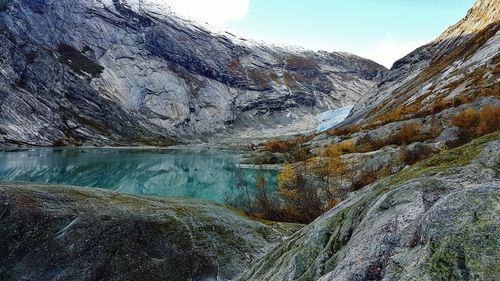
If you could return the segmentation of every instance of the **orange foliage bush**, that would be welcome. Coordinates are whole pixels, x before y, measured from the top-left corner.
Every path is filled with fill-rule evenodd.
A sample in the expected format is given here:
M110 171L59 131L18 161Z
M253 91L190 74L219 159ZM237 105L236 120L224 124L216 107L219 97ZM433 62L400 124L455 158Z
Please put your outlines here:
M354 133L358 132L362 130L362 127L359 125L350 125L352 126L347 126L339 128L331 129L326 132L327 135L332 136L343 136L350 135Z
M353 141L352 140L349 140L328 146L323 152L323 156L326 157L336 157L345 154L352 153L356 152L356 147Z
M408 123L404 124L398 132L390 137L389 143L392 144L402 145L421 140L424 136L421 123L415 122L411 123Z
M484 106L482 110L478 112L471 108L465 110L461 112L453 118L452 124L460 129L460 139L463 143L475 137L478 137L489 133L494 132L500 129L500 106Z
M265 150L272 152L282 152L280 153L289 152L295 145L295 144L289 141L286 141L276 140L265 144Z
M498 106L484 106L480 113L480 121L478 131L479 135L483 135L494 132L500 129L500 107Z
M317 135L311 134L313 135L305 135L297 137L293 140L293 143L298 144L300 144L308 142L312 140Z
M428 130L424 130L420 122L414 122L410 123L403 124L399 131L389 136L385 139L372 139L369 135L359 139L356 145L356 152L368 152L378 150L386 146L391 145L404 145L409 144L415 142L420 142L434 138L438 136L442 133L442 128L435 122Z

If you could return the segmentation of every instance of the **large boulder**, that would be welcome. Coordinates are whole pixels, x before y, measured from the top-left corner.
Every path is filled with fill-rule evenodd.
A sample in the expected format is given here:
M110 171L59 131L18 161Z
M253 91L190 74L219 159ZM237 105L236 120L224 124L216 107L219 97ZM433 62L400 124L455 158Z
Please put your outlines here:
M0 184L0 273L0 280L90 280L226 280L231 278L301 226L292 224L273 224L254 221L233 210L218 204L187 199L139 197L94 189L82 189L70 187L42 186L23 184Z

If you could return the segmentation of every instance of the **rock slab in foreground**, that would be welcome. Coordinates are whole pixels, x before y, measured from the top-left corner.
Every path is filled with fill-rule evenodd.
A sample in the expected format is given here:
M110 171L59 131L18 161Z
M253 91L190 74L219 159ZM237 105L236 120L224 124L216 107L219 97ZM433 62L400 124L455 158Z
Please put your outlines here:
M252 261L257 259L300 226L289 224L266 224L250 220L222 205L188 199L139 197L94 189L0 183L0 280L149 280L225 280L233 277Z

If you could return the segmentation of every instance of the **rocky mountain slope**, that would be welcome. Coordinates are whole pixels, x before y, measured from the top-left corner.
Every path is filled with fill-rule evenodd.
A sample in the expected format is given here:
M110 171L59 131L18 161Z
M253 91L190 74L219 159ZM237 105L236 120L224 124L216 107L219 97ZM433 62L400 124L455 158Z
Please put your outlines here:
M355 146L352 150L341 153L343 159L347 161L349 166L355 166L356 177L360 176L361 169L365 169L365 174L385 170L392 174L411 162L423 159L438 151L449 149L474 137L500 129L500 0L482 0L476 2L463 19L451 27L435 40L427 45L421 47L395 63L384 79L357 103L347 119L328 132L311 136L296 146L310 150L313 156L322 156L326 148L348 142ZM369 163L366 158L372 159Z
M255 280L280 281L299 280L304 281L315 280L328 281L339 280L495 280L499 275L498 262L500 250L500 237L495 235L500 227L500 152L500 133L497 132L454 150L446 152L367 187L354 194L347 200L298 232L274 249L236 280Z
M396 62L383 81L357 103L350 117L344 124L353 124L385 123L392 121L389 115L399 113L405 118L439 112L439 103L451 102L456 98L463 97L471 99L487 95L500 96L500 36L498 32L500 28L500 0L479 0L469 11L465 18L451 27L435 40L427 45L423 46Z
M212 32L202 26L175 16L162 1L146 0L66 0L60 1L36 0L1 0L0 8L0 143L13 143L42 145L83 144L167 144L177 141L192 141L213 136L217 138L234 134L254 136L261 130L288 132L314 127L314 115L330 109L353 104L379 81L385 69L374 62L344 53L311 52L256 44L228 33Z

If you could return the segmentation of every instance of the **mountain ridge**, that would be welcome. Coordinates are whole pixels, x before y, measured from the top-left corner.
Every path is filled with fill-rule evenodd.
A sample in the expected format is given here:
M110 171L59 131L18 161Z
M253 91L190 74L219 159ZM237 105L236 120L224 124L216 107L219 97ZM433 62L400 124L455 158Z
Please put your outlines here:
M218 34L178 17L151 1L106 1L102 0L54 1L15 0L2 3L0 28L5 43L2 47L2 77L3 107L0 113L2 141L43 145L63 144L68 145L90 144L103 145L144 143L156 144L214 139L245 131L251 136L259 135L262 129L298 130L294 123L311 126L316 113L354 103L383 76L385 68L371 61L349 54L289 50L246 42L227 34ZM51 112L31 112L31 106L52 108ZM93 110L88 108L88 103L95 105ZM25 118L28 113L33 121Z
M403 104L419 95L432 96L434 90L422 89L428 93L418 93L412 97L411 92L418 91L432 83L438 90L446 87L452 76L458 77L460 73L472 68L467 62L468 58L477 51L482 51L486 54L482 61L477 61L478 66L493 61L491 65L487 66L490 73L495 71L497 64L494 57L496 52L498 53L499 44L497 32L500 24L500 1L496 0L486 1L477 1L464 18L457 23L451 26L432 42L417 49L396 62L383 80L368 94L363 97L356 105L350 116L344 124L369 122L370 117L365 115L371 115L390 104L394 104L391 98L401 93L401 98L396 101ZM491 42L488 50L482 50L482 46L488 46L487 42ZM475 42L476 38L485 42ZM376 109L377 105L381 105L380 109ZM451 72L449 76L446 71Z

